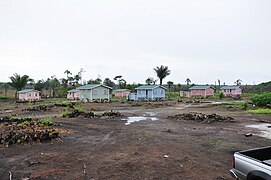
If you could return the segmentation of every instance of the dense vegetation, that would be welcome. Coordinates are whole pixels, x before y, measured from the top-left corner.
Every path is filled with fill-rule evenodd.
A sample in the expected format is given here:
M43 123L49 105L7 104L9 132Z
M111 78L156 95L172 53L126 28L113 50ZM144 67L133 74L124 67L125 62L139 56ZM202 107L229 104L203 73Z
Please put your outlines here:
M257 94L252 97L251 99L254 104L258 106L268 106L266 105L271 104L271 92L266 93L258 94Z

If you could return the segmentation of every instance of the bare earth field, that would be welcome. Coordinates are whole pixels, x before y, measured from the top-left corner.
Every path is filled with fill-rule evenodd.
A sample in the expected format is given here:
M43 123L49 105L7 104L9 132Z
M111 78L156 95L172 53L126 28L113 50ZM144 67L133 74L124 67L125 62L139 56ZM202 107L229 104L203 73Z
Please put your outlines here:
M82 104L85 110L93 110L98 113L105 111L113 110L121 112L125 117L107 118L86 118L82 117L72 118L64 118L60 116L65 107L54 107L50 110L45 112L41 111L30 112L21 110L29 107L28 103L16 105L10 102L0 102L0 117L15 114L19 116L33 116L40 117L53 116L52 121L58 124L66 133L62 134L60 139L47 142L21 143L7 146L0 144L0 179L9 179L11 174L13 179L131 179L231 179L229 172L231 167L232 155L235 151L271 145L268 132L263 133L260 129L247 126L250 125L262 125L267 126L271 121L271 115L252 115L242 110L228 109L219 105L208 104L191 106L171 101L163 102L99 103L92 103ZM167 118L177 114L190 112L209 114L215 113L219 115L233 117L235 122L219 122L209 123L190 120L177 120ZM140 121L128 123L127 119ZM252 136L246 137L246 133L252 133ZM0 125L0 133L3 131Z

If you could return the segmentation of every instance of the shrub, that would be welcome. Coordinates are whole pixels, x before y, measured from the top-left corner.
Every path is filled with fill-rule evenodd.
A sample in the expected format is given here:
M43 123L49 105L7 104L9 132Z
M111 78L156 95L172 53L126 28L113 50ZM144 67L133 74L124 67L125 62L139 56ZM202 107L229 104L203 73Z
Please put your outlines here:
M224 98L224 94L223 93L219 93L219 99L220 99Z
M53 126L57 125L53 122L52 122L51 118L47 117L49 118L42 119L39 121L39 125L42 126Z
M6 100L7 98L8 97L2 96L0 96L0 100Z
M265 106L269 104L271 104L271 93L261 93L263 94L258 94L253 96L251 99L254 104L258 106Z

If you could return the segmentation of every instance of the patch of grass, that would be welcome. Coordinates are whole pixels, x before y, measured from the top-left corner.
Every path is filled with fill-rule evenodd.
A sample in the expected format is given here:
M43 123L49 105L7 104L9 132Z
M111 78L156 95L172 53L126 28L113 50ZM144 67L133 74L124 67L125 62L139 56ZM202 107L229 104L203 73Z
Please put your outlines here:
M223 102L222 107L226 108L230 108L241 109L246 110L248 107L252 106L250 105L246 102L230 102L228 103L224 103Z
M39 121L39 125L42 126L55 126L56 125L53 121L52 123L51 117L47 117L47 118L42 119Z
M165 94L166 98L174 98L172 99L176 98L174 99L180 98L180 93L178 92L166 92Z
M84 110L82 106L78 106L74 107L74 110L77 110L79 112L84 112Z
M263 109L259 108L261 109L252 110L248 110L249 113L258 114L271 114L271 109Z
M71 113L72 115L72 110L70 109L66 109L61 115L62 117L66 117L70 115Z
M30 121L23 121L25 122L18 123L17 126L22 127L31 126L29 125L34 124Z
M7 98L8 97L2 96L0 96L0 100L6 100Z
M202 146L210 148L215 148L223 145L224 142L220 140L216 139L211 139L207 141L202 144Z

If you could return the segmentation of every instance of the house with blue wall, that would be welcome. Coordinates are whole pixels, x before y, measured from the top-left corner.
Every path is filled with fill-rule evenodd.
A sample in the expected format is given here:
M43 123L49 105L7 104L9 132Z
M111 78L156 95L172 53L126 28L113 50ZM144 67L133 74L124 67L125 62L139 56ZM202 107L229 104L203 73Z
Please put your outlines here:
M164 86L158 85L142 85L144 86L140 86L136 88L135 87L136 92L136 96L134 100L156 100L163 99L165 98L165 94L166 88Z

